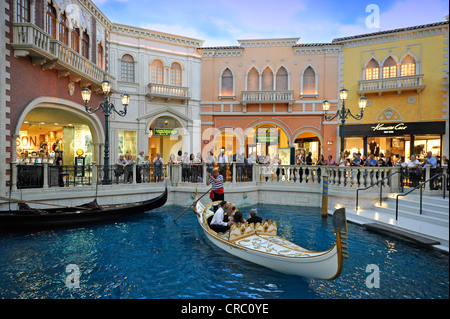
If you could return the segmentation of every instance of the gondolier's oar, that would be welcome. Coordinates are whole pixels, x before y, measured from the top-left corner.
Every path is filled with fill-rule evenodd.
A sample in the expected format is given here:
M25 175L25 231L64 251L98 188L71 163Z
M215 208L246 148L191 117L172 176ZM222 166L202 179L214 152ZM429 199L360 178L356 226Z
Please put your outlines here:
M74 207L63 205L46 203L37 201L27 200L22 200L4 197L1 197L0 195L0 200L9 201L19 203L28 203L45 205L52 206L67 208L74 208L84 210L88 210L91 208L81 207Z
M200 197L195 201L187 208L177 217L173 220L174 222L180 217L190 208L199 200L211 191L211 188Z

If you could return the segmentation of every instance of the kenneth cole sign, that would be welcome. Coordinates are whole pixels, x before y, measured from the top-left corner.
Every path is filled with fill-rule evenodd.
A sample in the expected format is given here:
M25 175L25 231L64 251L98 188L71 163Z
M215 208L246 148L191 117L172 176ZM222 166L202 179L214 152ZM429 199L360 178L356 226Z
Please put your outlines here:
M383 133L388 134L402 133L409 127L403 123L401 123L393 125L385 125L384 123L380 123L375 126L372 126L373 131L380 131Z
M385 136L389 135L394 136L421 135L422 134L432 134L445 135L445 122L438 121L434 122L416 122L386 123L345 125L345 137L361 137L366 136L368 137Z

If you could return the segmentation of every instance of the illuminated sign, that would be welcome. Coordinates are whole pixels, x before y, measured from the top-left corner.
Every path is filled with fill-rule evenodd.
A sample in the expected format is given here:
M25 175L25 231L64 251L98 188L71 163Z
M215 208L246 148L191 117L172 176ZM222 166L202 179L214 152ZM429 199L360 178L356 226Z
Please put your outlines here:
M164 136L177 136L179 135L179 131L177 129L167 128L154 128L153 131L153 135Z
M385 124L381 123L380 123L375 126L372 126L372 130L375 131L380 131L387 134L395 133L399 131L403 131L407 129L409 127L402 123L401 123L393 125L389 125L385 126Z

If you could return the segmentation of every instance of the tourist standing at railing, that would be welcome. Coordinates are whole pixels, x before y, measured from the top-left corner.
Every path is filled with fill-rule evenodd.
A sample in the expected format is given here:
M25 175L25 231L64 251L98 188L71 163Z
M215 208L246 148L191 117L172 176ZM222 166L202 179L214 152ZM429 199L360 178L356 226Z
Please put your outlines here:
M154 175L154 182L161 181L163 176L163 163L164 163L160 153L157 153L155 158L153 160L154 172L153 177Z
M191 165L192 168L191 169L193 176L192 174L191 182L197 183L202 181L202 175L203 171L202 166L202 160L201 155L200 153L196 153L198 154L194 157L193 158ZM192 153L191 156L193 156Z
M141 183L142 170L142 166L144 159L144 153L142 150L137 156L136 176L136 181L137 183Z
M63 159L61 154L62 153L58 151L56 152L55 153L55 165L58 166L58 183L59 187L64 187L63 174Z
M215 161L212 151L209 151L206 157L205 156L206 172L210 174L211 174L214 167Z
M173 164L171 165L176 164L177 164L177 162L174 154L171 154L170 157L168 164Z
M407 174L412 182L412 186L414 187L418 185L421 174L421 169L420 162L417 160L415 155L411 155L409 160L407 164L408 173Z
M121 154L117 160L116 161L116 167L114 170L115 175L116 179L116 184L118 184L118 181L119 177L123 175L125 171L126 164L128 163L126 159L125 160L124 155Z
M141 170L143 174L143 182L150 182L150 165L151 165L149 156L147 154L144 158L143 162L142 160Z
M224 154L224 150L221 150L218 158L219 172L224 178L226 180L227 169L228 157Z
M181 156L182 172L182 181L185 182L189 181L189 156L187 152L186 151L182 157Z
M328 159L327 166L336 166L336 162L334 160L332 155L328 155Z
M432 152L430 151L427 152L427 157L423 159L423 164L424 170L426 167L430 167L430 178L434 176L437 172L437 162L436 158L432 156ZM435 189L436 187L436 179L434 179L430 181L430 187L431 189Z
M127 157L127 163L125 166L125 179L126 183L131 183L133 179L133 168L136 164L136 163L133 158L133 156L129 154Z
M337 162L337 166L341 167L345 167L347 165L347 161L345 155L345 153L343 152L341 152L340 156Z

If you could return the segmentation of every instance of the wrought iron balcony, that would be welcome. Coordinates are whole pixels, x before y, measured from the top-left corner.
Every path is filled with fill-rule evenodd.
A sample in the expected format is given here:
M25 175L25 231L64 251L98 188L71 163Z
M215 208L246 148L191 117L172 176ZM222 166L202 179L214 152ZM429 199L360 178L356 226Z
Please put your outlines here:
M151 83L148 86L149 90L147 96L151 101L154 98L163 98L168 102L173 99L174 100L180 100L184 103L190 99L189 92L187 87L183 87L163 84Z
M399 77L387 78L368 80L359 80L360 90L357 91L358 94L365 94L375 93L381 95L385 92L396 92L400 94L404 91L409 91L413 90L419 92L427 86L422 84L422 83L423 74L408 76Z

